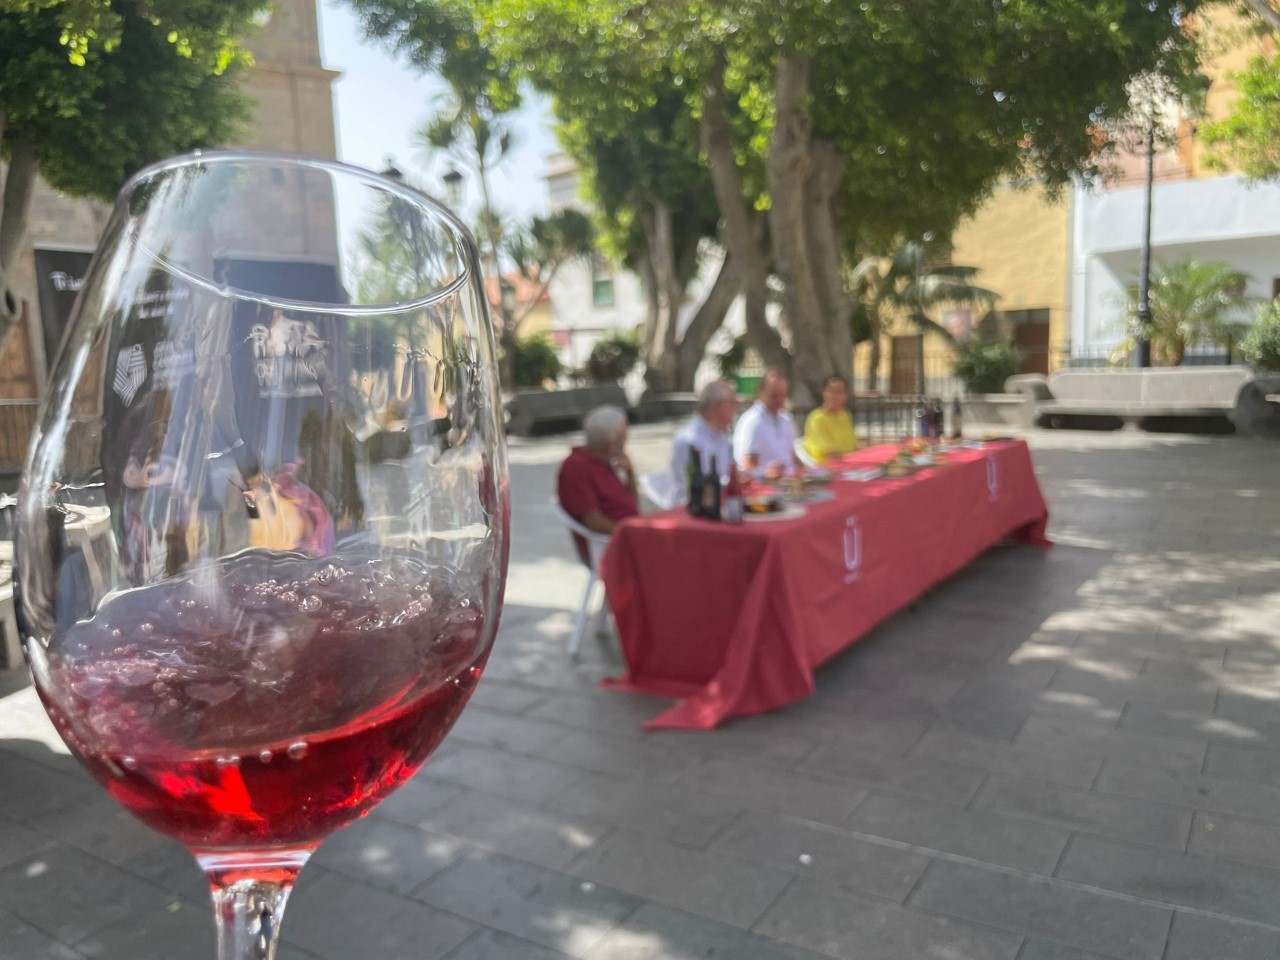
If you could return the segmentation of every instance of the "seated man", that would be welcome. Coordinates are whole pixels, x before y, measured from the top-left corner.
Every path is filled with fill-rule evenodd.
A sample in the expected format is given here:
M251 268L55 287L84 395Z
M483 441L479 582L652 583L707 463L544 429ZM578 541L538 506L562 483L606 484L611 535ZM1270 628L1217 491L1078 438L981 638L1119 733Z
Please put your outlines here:
M796 436L794 422L790 414L785 408L789 395L789 385L785 376L778 370L769 370L761 381L757 400L741 417L734 431L733 452L740 468L756 478L774 479L794 473L796 464L794 446Z
M736 389L726 381L718 380L705 386L699 396L697 412L676 434L673 440L671 456L671 470L675 504L684 504L688 498L688 485L687 472L691 448L699 450L701 466L704 473L710 472L713 458L722 483L727 483L732 456L729 430L736 413Z
M584 419L585 445L572 450L561 466L557 482L557 496L563 509L586 528L596 533L611 534L619 521L638 514L635 472L624 450L628 426L626 414L616 406L605 405L594 409ZM584 563L590 563L586 540L575 534L575 544Z
M848 385L841 375L832 375L824 382L822 407L814 410L806 418L804 430L804 450L818 464L852 453L858 444L853 419L847 407Z

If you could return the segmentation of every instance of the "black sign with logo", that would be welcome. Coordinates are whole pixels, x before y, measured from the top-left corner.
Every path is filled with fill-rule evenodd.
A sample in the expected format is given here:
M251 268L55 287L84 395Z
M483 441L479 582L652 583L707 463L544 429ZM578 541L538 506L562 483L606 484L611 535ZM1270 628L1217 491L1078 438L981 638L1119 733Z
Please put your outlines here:
M55 359L71 315L72 308L81 286L92 256L90 252L38 249L34 250L38 296L46 361L51 368Z

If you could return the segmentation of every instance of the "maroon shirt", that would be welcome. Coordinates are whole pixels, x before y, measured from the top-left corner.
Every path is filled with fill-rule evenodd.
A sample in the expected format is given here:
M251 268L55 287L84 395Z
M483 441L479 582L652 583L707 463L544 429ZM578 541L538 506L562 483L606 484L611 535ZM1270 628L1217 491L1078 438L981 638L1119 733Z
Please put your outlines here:
M619 479L610 464L590 454L582 447L576 447L561 465L557 483L557 496L562 507L571 516L579 521L589 513L598 512L607 518L616 521L638 515L637 500L629 488ZM574 534L575 544L584 563L589 562L586 541Z

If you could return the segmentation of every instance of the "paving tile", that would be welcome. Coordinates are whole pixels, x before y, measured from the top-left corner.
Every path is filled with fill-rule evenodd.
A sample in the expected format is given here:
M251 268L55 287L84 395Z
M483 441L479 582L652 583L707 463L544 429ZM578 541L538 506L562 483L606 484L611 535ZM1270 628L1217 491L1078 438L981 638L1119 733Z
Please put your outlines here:
M63 758L68 762L65 771L14 752L14 741L1 741L0 750L0 807L8 817L24 822L39 821L58 811L88 806L101 801L105 793L69 758ZM41 746L41 751L47 755L47 750Z
M568 767L656 782L671 782L698 763L698 758L686 752L670 750L655 742L598 733L590 734L578 731L570 734L537 751L538 757Z
M508 714L469 705L460 717L450 733L450 743L464 742L514 753L530 753L565 735L568 729L564 726L539 720L526 716L515 719Z
M173 896L103 861L70 847L59 845L0 869L0 904L16 916L61 941L72 944L119 920L165 907L174 900Z
M1206 745L1201 741L1118 730L1102 725L1072 723L1053 717L1031 716L1016 738L1017 744L1035 749L1057 750L1089 756L1105 757L1200 771L1204 761Z
M1280 724L1274 720L1264 725L1237 718L1205 711L1161 708L1138 704L1130 704L1118 722L1121 729L1147 732L1177 737L1231 743L1248 747L1263 747L1280 742Z
M1169 910L1103 896L1044 879L1036 880L962 864L938 861L933 864L910 901L912 906L938 913L1125 960L1161 960L1171 914Z
M208 903L210 894L208 881L191 853L176 843L167 843L160 846L147 849L120 862L119 866L134 876L191 903Z
M347 877L319 868L304 872L288 904L282 928L282 938L326 960L440 960L477 930L471 922Z
M616 832L598 843L566 868L575 875L648 899L747 929L792 879L785 871L761 867L744 871L741 860L630 833Z
M771 907L754 929L766 936L845 960L1013 960L1021 942L1021 936L935 916L875 898L862 896L823 884L797 880Z
M540 803L562 791L573 774L572 769L543 760L465 744L452 744L448 753L432 761L426 768L425 777L495 794L515 800Z
M1188 852L1201 855L1223 857L1280 868L1280 825L1233 818L1221 814L1198 812L1190 836Z
M1064 829L990 813L923 801L884 797L873 793L855 811L846 824L853 831L1033 872L1051 873L1070 835Z
M1047 940L1030 939L1025 943L1022 952L1018 955L1018 960L1111 960L1101 955L1083 951Z
M822 956L692 914L654 904L646 904L634 914L623 921L609 933L586 956L585 960L706 960L713 958L752 960L825 960Z
M546 808L560 813L585 817L692 846L702 846L724 830L742 812L742 801L708 792L700 783L683 781L672 784L655 784L583 772L577 780L563 792L545 804Z
M327 838L313 856L313 862L362 881L400 893L407 893L450 865L471 848L459 839L430 833L384 820L369 818L361 820Z
M1094 789L1101 794L1128 796L1271 822L1280 822L1280 787L1272 786L1178 770L1107 761Z
M848 831L777 815L748 814L712 843L708 849L846 888L901 902L909 893L929 862L928 857L891 845L879 844L851 835Z
M1207 774L1276 786L1280 786L1280 751L1268 750L1218 743L1211 743L1202 771Z
M974 807L1013 817L1020 817L1107 837L1179 850L1184 849L1192 816L1189 810L1171 805L1111 797L1063 787L1038 780L992 777L983 786L974 802Z
M79 953L4 909L0 907L0 956L17 960L84 960L84 955Z
M470 705L511 714L522 714L544 701L549 693L545 690L532 688L502 682L486 676L477 686L470 701Z
M502 798L475 793L461 796L448 805L419 819L419 826L434 833L458 838L484 848L552 868L560 868L588 849L610 830L609 825L593 820L535 808Z
M468 788L442 780L432 780L425 771L421 771L413 778L399 787L374 808L371 815L374 819L383 818L412 826L433 815L446 805L459 797L471 793Z
M45 832L37 832L17 822L0 817L0 868L16 861L25 859L51 846L55 841Z
M206 903L175 902L166 908L140 916L132 916L104 928L77 944L78 952L91 960L171 960L178 957L206 958L216 956L214 913Z
M839 825L866 796L866 790L850 783L793 773L781 774L771 767L735 760L708 760L688 772L680 782L692 788L732 800L759 812L772 813L788 813L797 817Z
M641 724L662 711L662 706L650 698L618 696L614 691L592 690L581 696L560 695L544 698L537 706L528 711L528 717L594 732L602 731L617 735L638 738L646 735Z
M472 921L578 957L591 949L619 920L635 911L642 902L637 898L605 886L493 854L463 858L434 877L414 893L414 898Z
M1176 681L1137 671L1144 669L1140 666L1121 675L1106 676L1085 669L1064 667L1057 672L1049 686L1051 690L1068 692L1092 697L1105 704L1116 705L1127 702L1172 709L1209 711L1213 709L1218 683L1203 675L1198 682L1187 679Z
M947 760L976 769L1015 776L1033 776L1064 785L1089 788L1101 767L1101 761L1096 758L1002 743L948 730L931 730L912 751L912 757Z
M117 803L104 796L92 804L55 811L47 817L33 823L41 830L57 837L62 841L116 865L162 846L177 846L174 842L144 824Z
M1280 931L1228 920L1181 913L1175 916L1165 960L1272 960L1280 955Z
M809 730L779 714L766 714L761 716L737 719L712 731L661 730L646 733L645 740L655 746L710 757L741 757L761 763L791 766L812 752L822 738L836 734L839 729L825 728L820 731Z
M527 940L494 930L483 930L465 942L458 950L450 954L448 960L569 960L569 955L541 946Z
M1164 903L1195 908L1280 926L1280 870L1212 857L1183 855L1131 844L1077 835L1069 846L1056 873L1058 877Z
M842 744L817 749L797 769L806 772L849 779L863 785L903 795L962 805L971 799L984 778L983 771L928 757L920 757L914 749L907 759L887 757L848 748Z

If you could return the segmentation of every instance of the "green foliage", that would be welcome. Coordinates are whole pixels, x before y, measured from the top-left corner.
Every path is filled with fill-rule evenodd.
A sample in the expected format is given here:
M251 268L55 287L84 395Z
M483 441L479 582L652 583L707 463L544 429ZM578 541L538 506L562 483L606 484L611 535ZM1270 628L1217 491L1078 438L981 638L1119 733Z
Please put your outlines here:
M1151 319L1146 332L1151 343L1153 359L1158 365L1175 366L1182 364L1187 346L1210 343L1227 344L1240 337L1246 327L1241 318L1250 301L1244 291L1250 276L1224 261L1203 261L1193 257L1173 264L1160 264L1153 269L1149 295ZM1126 314L1132 323L1136 321L1138 306L1137 288L1131 288L1126 304Z
M556 379L560 374L562 366L554 345L546 334L536 334L530 336L516 339L514 371L515 375L515 386L520 388L541 387L545 381Z
M80 0L46 3L33 0L3 0L0 28L3 67L0 71L0 114L5 117L2 152L8 158L15 142L33 143L42 176L53 186L72 195L112 199L127 176L154 160L195 147L218 145L234 135L249 106L239 89L237 73L249 61L237 38L248 32L266 0L180 0L163 4L138 0ZM77 31L83 32L84 44L68 38Z
M1021 370L1022 354L1010 341L1002 339L976 339L958 348L954 365L954 372L964 383L968 391L973 394L1000 393L1004 391L1004 382Z
M586 373L589 380L594 383L610 383L620 381L636 366L640 355L640 341L638 331L634 330L626 332L615 331L599 339L593 346L586 364Z
M1280 301L1271 300L1263 304L1253 322L1239 345L1242 353L1254 366L1259 372L1280 372Z
M747 334L742 334L735 338L728 349L716 357L719 373L722 378L729 380L735 379L745 362L749 345Z
M1239 95L1227 116L1201 125L1197 131L1211 148L1210 161L1218 169L1239 168L1249 179L1260 180L1280 176L1280 54L1268 53L1252 57L1244 71L1230 74L1229 78Z
M590 219L578 210L568 208L545 217L534 217L526 228L506 231L504 252L515 264L520 273L530 281L549 281L549 275L570 259L589 256L594 248L594 229Z

